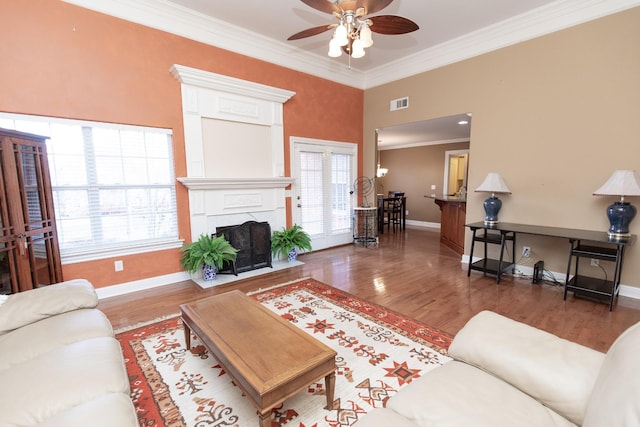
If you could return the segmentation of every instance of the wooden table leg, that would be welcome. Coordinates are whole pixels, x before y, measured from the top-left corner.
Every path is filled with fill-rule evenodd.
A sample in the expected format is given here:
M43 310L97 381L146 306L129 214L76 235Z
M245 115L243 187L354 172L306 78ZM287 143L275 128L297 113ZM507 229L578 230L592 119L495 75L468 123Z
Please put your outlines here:
M273 410L269 409L265 411L259 411L259 417L260 427L271 427L271 417L272 411Z
M335 387L335 372L333 372L325 377L325 386L327 402L327 405L325 409L329 410L333 410L334 391Z
M191 336L191 332L187 324L183 321L183 329L185 341L185 345L187 350L190 350L191 346L190 340Z

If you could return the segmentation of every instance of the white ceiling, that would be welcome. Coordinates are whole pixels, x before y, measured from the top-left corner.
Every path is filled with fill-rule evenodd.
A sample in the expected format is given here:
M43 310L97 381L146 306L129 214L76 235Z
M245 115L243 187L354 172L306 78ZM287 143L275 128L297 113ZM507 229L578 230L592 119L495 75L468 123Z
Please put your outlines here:
M382 150L414 147L419 146L462 142L466 142L470 140L470 132L472 119L471 114L468 113L439 118L377 129L378 133L378 148ZM461 120L469 122L465 124L460 124Z
M410 19L420 26L419 31L404 35L382 35L374 33L374 45L368 49L365 57L351 62L352 67L365 72L382 65L396 61L406 56L502 21L556 1L547 0L394 0L388 7L372 15L396 15ZM337 23L337 19L331 15L316 10L298 0L170 0L174 3L284 43L289 36L307 28ZM314 53L321 57L326 57L332 32L328 31L319 35L300 40L289 42L292 48ZM345 54L339 58L330 60L347 66L347 59Z
M398 15L418 23L420 30L404 35L389 35L373 34L374 43L364 58L348 60L346 55L331 59L327 54L331 31L297 41L286 41L289 36L307 28L338 22L333 16L316 10L297 0L63 0L77 5L280 65L358 88L366 89L426 71L640 5L640 0L395 0L386 8L372 15ZM468 140L470 125L460 127L457 116L379 129L380 148L384 149Z
M397 15L413 20L421 29L405 35L384 35L373 33L374 45L368 49L365 58L352 59L350 68L345 54L338 58L327 57L330 31L309 38L288 42L288 36L308 28L337 22L333 16L316 10L297 0L63 0L77 5L277 64L358 88L366 89L426 71L633 7L640 5L639 0L394 0L389 6L373 15Z

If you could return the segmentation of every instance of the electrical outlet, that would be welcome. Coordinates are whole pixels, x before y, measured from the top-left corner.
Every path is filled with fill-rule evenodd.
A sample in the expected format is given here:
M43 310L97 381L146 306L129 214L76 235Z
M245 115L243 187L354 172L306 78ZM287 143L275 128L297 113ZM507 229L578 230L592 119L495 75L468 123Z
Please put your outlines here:
M591 266L597 266L595 267L599 266L599 259L591 258Z
M124 270L123 261L121 260L119 260L114 262L114 268L116 272L119 272Z
M527 258L531 257L531 248L528 246L524 246L522 250L522 256Z

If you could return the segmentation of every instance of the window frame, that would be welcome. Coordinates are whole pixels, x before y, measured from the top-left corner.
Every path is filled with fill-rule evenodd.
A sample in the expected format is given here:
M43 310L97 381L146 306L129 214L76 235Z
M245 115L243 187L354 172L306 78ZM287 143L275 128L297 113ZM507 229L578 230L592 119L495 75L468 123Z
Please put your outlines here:
M64 249L59 242L62 265L97 260L108 258L181 248L185 240L179 238L178 204L176 198L175 164L173 160L173 142L171 129L92 121L0 112L0 119L19 121L27 121L79 126L84 128L89 127L95 127L116 129L120 131L137 131L161 133L171 137L170 144L170 155L169 162L171 166L170 178L173 184L101 184L100 188L112 188L125 191L132 188L139 189L167 188L172 187L173 212L175 219L175 236L165 238L149 239L104 244L93 246L89 249L78 247ZM96 188L95 184L88 183L77 186L56 186L52 184L52 189L55 199L57 191L66 191L76 189L88 190L92 188ZM58 217L59 212L54 203L54 208L56 212L56 224L60 223ZM83 161L87 162L88 158L85 153ZM145 156L145 161L150 160Z

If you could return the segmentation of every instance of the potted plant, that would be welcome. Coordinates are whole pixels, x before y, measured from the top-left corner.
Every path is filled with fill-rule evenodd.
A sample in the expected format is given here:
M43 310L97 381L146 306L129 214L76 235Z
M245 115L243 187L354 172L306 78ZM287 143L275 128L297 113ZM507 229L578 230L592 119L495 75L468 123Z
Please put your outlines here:
M192 274L197 273L202 267L203 271L203 277L205 281L210 281L215 279L218 269L223 267L224 262L235 262L238 250L233 247L222 235L216 237L202 233L197 240L184 246L179 250L182 252L181 265L183 269Z
M311 237L303 230L301 226L294 224L292 227L286 228L281 231L273 231L271 241L273 254L277 257L280 254L288 256L289 261L294 261L297 256L297 250L311 251Z

